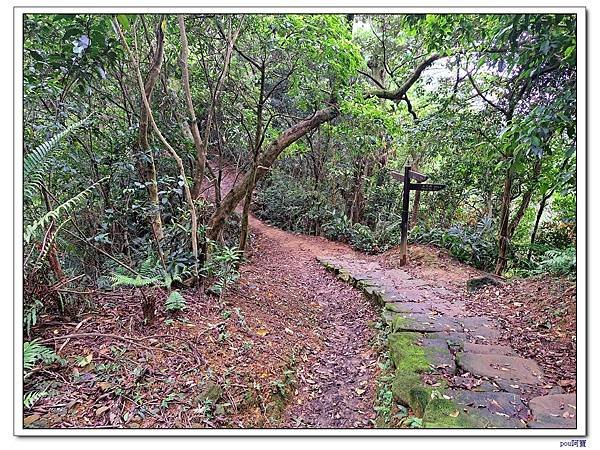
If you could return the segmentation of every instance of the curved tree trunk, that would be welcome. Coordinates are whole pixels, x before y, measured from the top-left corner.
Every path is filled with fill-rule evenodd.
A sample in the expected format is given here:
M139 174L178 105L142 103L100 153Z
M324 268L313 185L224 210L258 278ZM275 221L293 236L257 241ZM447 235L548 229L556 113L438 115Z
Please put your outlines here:
M218 236L223 227L225 222L238 204L252 187L263 177L274 162L284 149L303 136L323 123L331 120L340 114L336 106L330 106L317 112L284 131L281 135L268 146L259 158L257 162L255 174L253 168L244 174L240 182L231 189L227 195L223 198L221 203L211 217L208 223L208 230L207 235L209 239L215 240Z

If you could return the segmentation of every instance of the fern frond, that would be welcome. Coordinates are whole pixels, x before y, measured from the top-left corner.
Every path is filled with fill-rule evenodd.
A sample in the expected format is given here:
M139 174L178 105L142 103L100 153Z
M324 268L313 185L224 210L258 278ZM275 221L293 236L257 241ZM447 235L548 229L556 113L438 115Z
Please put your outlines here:
M25 312L23 320L24 320L24 325L26 330L26 334L29 335L30 333L31 327L36 325L38 316L40 311L43 307L43 303L36 299L29 309Z
M70 218L63 222L57 227L54 229L54 233L48 236L50 230L49 228L44 239L42 243L42 248L35 261L30 269L25 271L25 273L30 274L34 273L39 270L43 263L46 257L50 251L58 235L58 233L64 226L70 222ZM26 258L24 265L26 268L29 264L29 258Z
M187 307L185 299L178 291L172 291L166 300L165 307L167 311L179 311L183 310Z
M32 224L27 226L24 232L24 239L25 243L29 243L32 237L40 228L44 228L52 220L58 220L61 215L71 211L91 193L95 187L97 187L102 182L109 178L105 177L91 185L73 197L47 213L41 218Z
M23 160L24 194L24 198L31 198L35 195L35 190L41 186L43 181L43 176L48 172L48 158L51 153L57 146L61 140L88 122L91 115L71 125L25 155Z
M157 261L150 256L143 261L138 270L141 276L147 278L161 278L163 274L162 273L162 269L159 265L158 261Z
M61 359L53 350L39 343L37 339L29 342L24 342L23 347L23 366L26 371L30 371L38 361L48 364L56 361L60 361Z
M23 405L25 409L29 409L30 408L40 399L47 396L49 394L45 391L32 391L24 395L23 400Z
M158 283L160 280L157 278L150 278L139 276L134 278L121 274L116 273L111 276L111 282L113 287L122 286L134 287L138 288Z

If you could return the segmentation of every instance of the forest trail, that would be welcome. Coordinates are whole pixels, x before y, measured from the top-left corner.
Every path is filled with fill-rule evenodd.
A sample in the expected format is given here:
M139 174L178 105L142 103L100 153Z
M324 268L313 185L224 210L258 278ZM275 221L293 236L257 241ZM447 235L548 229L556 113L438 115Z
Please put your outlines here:
M311 332L315 339L308 339L309 350L299 365L295 391L282 416L282 421L279 426L294 428L361 428L373 426L377 371L377 355L372 346L377 331L372 327L379 318L379 312L373 303L359 292L325 271L319 263L318 258L346 255L355 253L349 246L320 237L294 234L266 224L251 214L248 221L255 242L251 246L252 258L264 251L269 253L267 258L262 258L260 269L273 284L287 286L289 294L287 301L296 302L315 302L317 311ZM221 183L224 194L230 189L235 179L234 173L228 172Z
M428 379L431 384L443 383L449 387L447 395L482 427L518 428L523 427L574 427L576 398L550 381L534 360L522 357L510 346L500 344L502 328L495 317L476 313L465 300L466 281L482 274L473 269L438 260L425 253L420 265L417 251L411 265L397 268L392 261L356 252L346 245L332 242L321 237L293 234L268 225L251 215L249 221L252 232L267 241L271 256L268 261L272 269L293 274L293 280L314 294L320 308L314 333L321 338L321 344L301 366L296 394L284 412L282 425L289 427L348 428L373 426L377 371L377 355L372 347L375 331L372 326L377 321L383 306L383 317L395 330L420 335L416 345L422 346L430 361L432 370ZM318 266L324 266L338 273L338 279L323 278ZM358 288L340 285L340 279ZM225 180L229 186L232 181L229 175ZM402 322L393 323L397 316Z
M325 238L295 234L270 226L250 214L249 222L252 232L267 241L271 253L268 262L272 269L281 271L272 279L275 283L283 273L293 274L292 280L314 294L320 308L314 333L322 339L322 347L313 350L313 357L306 361L296 395L284 414L284 426L331 428L363 427L373 425L377 358L372 347L375 330L368 327L377 321L383 306L385 319L390 323L398 316L404 321L399 331L422 333L420 344L435 355L432 360L437 372L433 379L444 380L459 403L467 407L475 401L485 412L483 426L522 427L530 420L538 426L558 423L548 412L564 401L562 388L549 384L539 366L532 359L521 358L511 347L499 345L501 330L496 318L472 312L464 297L466 281L482 274L468 267L437 260L426 253L420 262L417 251L410 266L396 267L394 262L356 252L347 245L330 241ZM339 273L342 280L356 286L362 281L362 296L359 289L341 285L339 280L315 276L324 266ZM551 400L550 404L538 409L537 416L525 406L534 398ZM234 172L228 171L224 177L222 190L227 193L235 181ZM570 427L574 422L570 415L558 422L559 426ZM566 403L575 404L575 394L570 394ZM459 352L450 342L459 343Z
M176 316L158 307L156 321L145 325L140 305L140 292L129 287L93 295L94 309L69 321L48 315L36 331L43 343L52 346L67 363L34 375L41 389L52 389L52 396L39 401L25 418L32 428L106 427L127 428L309 428L365 428L374 426L377 387L382 359L381 321L409 311L428 316L420 321L439 326L451 323L459 331L482 328L482 315L499 321L498 327L469 334L497 338L478 343L510 346L502 351L535 360L546 375L545 384L526 394L525 402L535 394L558 393L538 399L536 407L570 426L574 419L568 406L576 403L556 388L564 385L567 395L575 392L575 347L569 340L573 324L551 315L557 303L574 305L574 287L569 294L562 286L542 280L481 289L476 296L465 295L465 282L482 273L453 259L443 250L411 244L409 265L399 268L397 248L376 256L357 252L346 245L319 237L294 234L275 228L251 216L248 258L240 267L240 278L220 297L200 288L183 290L187 305L185 312ZM497 402L505 409L492 413L516 414L518 422L511 420L510 426L521 426L528 409L515 409L521 400L504 393L473 393L488 384L489 356L466 359L454 374L448 374L447 386L461 390L464 402ZM454 365L453 354L442 339L423 339L423 343L439 346L442 364ZM162 304L166 295L160 288L146 291ZM342 266L346 272L330 273L323 264ZM231 174L226 176L222 188L226 192L235 181ZM532 324L552 321L552 328L533 328ZM370 279L372 288L386 291L375 295L364 282ZM492 362L496 367L507 362L505 357ZM399 297L382 301L384 295ZM470 347L479 352L485 347Z

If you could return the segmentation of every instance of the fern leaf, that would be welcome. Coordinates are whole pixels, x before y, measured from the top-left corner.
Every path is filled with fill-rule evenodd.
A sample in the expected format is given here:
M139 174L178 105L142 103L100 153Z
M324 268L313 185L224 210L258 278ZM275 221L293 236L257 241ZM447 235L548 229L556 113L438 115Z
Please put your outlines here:
M61 140L88 122L91 115L71 125L25 155L23 162L24 190L24 194L25 198L33 198L36 188L39 188L42 184L44 174L48 171L48 158L52 151L56 149Z
M187 307L186 302L183 296L177 291L172 291L166 300L165 307L167 311L179 311L183 310Z
M58 220L61 215L71 211L91 193L95 187L97 187L102 182L109 178L105 177L94 183L73 197L52 210L32 224L27 226L24 232L24 239L25 243L29 243L32 237L40 228L44 228L52 220Z
M24 395L23 401L23 405L25 409L29 409L30 408L40 399L47 396L49 394L45 391L32 391Z
M60 361L61 359L53 350L39 343L37 339L29 342L24 342L23 349L23 366L26 371L30 371L38 361L48 364L56 361Z
M159 281L157 278L150 278L139 276L135 278L129 277L125 275L116 273L111 276L111 282L113 287L121 286L136 287L138 288L150 285L155 284Z

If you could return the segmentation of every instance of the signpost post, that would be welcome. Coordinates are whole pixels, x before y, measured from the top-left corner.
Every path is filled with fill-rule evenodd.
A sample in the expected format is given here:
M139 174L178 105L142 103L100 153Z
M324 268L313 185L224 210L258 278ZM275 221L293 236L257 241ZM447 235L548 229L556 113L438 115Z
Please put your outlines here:
M437 191L445 188L445 184L426 184L421 182L428 180L427 176L411 170L411 166L406 165L404 170L404 174L402 175L396 172L392 172L392 177L398 181L403 181L403 195L401 221L401 240L400 245L401 255L400 264L401 266L406 265L407 259L407 247L408 227L409 209L410 191L413 190L417 192L424 191ZM419 183L413 183L409 181L413 179Z

